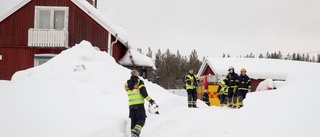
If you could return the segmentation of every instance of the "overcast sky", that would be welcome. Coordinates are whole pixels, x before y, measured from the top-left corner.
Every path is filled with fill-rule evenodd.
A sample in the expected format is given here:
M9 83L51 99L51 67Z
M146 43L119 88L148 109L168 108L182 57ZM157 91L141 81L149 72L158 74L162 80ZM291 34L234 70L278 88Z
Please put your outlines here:
M98 0L98 8L105 16L124 28L127 32L131 43L134 47L142 48L144 52L147 52L147 48L151 47L154 53L159 48L164 52L168 47L172 53L178 50L184 55L189 55L192 49L196 49L201 59L204 56L217 57L221 57L223 53L227 53L234 57L247 54L251 52L255 54L278 51L281 50L285 54L295 52L306 53L304 52L320 51L320 0Z
M98 8L105 16L116 24L121 25L124 30L127 31L130 43L135 47L140 48L146 53L149 46L155 52L160 49L164 52L167 48L172 52L179 50L184 55L190 55L193 48L197 50L200 60L203 56L216 57L221 57L223 53L229 54L233 57L249 54L251 51L255 54L278 51L281 50L285 54L295 52L305 53L307 52L320 51L320 0L98 0ZM0 0L0 15L9 10L23 0Z

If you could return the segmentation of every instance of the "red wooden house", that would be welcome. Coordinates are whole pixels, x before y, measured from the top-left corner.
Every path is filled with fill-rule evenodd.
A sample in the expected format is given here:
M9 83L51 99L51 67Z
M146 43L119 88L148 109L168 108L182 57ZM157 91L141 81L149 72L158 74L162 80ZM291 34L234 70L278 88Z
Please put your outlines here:
M122 29L103 17L99 11L93 6L97 3L93 0L21 0L21 3L16 6L4 15L0 15L0 79L10 80L13 74L17 71L33 67L44 62L64 50L84 40L90 41L92 45L97 47L101 50L109 53L114 57L117 62L125 55L128 49L128 41Z

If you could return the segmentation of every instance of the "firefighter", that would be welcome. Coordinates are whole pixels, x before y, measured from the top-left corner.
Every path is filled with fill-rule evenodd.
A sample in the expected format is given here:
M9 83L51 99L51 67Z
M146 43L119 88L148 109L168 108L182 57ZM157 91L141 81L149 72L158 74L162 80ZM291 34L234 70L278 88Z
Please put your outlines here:
M247 69L243 68L240 70L241 74L238 79L239 83L238 81L238 94L239 108L243 107L243 101L246 97L246 93L247 95L248 91L251 91L251 83L250 79L246 74L246 70Z
M189 73L184 77L186 84L186 88L188 96L187 98L188 102L188 107L191 108L198 108L196 104L197 98L197 93L196 89L199 81L197 77L193 74L193 70L189 70Z
M146 115L144 105L144 99L146 99L151 104L155 104L155 101L151 99L148 95L147 91L144 85L144 82L140 79L139 78L139 72L136 70L132 70L131 73L131 77L125 84L125 89L127 93L129 102L129 116L131 119L131 133L132 137L139 137L140 134L143 126L144 126L146 119Z
M232 65L228 70L229 72L226 78L228 81L228 95L227 97L228 107L234 108L238 107L236 106L237 100L237 88L238 78L238 74L234 72L234 68Z
M222 80L219 84L218 90L217 91L219 96L220 104L221 107L226 106L227 106L227 100L228 92L228 88L227 83L228 85L228 81L226 78Z
M202 101L204 102L209 106L210 106L210 102L209 98L208 91L206 90L203 95Z

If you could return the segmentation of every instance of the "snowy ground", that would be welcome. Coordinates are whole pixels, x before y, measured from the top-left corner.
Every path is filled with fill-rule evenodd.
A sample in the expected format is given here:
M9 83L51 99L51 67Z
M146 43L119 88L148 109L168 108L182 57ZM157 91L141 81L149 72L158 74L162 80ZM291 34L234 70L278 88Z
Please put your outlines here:
M124 83L129 77L130 70L119 65L107 54L96 50L86 41L74 47L65 51L41 66L16 73L11 81L0 81L0 137L126 137L129 122L128 115L127 96L123 88ZM202 137L214 136L225 137L241 136L246 137L282 137L286 136L295 137L305 136L312 137L319 137L320 117L320 105L317 101L320 94L316 86L320 84L320 75L290 74L282 88L271 91L263 91L249 94L245 102L245 107L241 109L232 109L216 107L208 107L203 103L198 103L199 109L190 109L186 107L186 98L172 94L155 84L145 81L147 89L150 95L160 106L160 115L148 114L148 119L141 135L143 137L193 137L197 136Z

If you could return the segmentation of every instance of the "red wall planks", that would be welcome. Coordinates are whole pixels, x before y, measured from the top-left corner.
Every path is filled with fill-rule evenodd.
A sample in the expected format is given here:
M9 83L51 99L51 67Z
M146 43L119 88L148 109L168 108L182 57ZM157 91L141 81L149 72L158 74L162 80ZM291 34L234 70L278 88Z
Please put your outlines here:
M92 45L99 47L103 51L108 51L108 40L109 32L84 12L72 2L69 0L31 0L31 1L19 9L1 22L0 23L0 52L3 56L3 60L0 61L0 79L5 79L9 80L13 74L17 71L33 67L34 63L34 54L51 53L57 54L64 50L63 48L28 48L28 28L34 28L34 22L35 6L64 6L69 7L69 17L68 24L69 40L68 42L70 47L84 40L90 41ZM118 42L114 46L113 54L117 62L125 55L127 49L122 43Z

